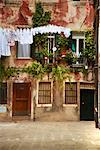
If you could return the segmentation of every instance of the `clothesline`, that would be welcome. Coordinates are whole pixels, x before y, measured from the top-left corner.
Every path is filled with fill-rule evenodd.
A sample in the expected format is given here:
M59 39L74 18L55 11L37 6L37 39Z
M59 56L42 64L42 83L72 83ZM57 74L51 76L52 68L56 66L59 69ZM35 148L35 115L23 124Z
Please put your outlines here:
M63 31L63 35L64 34L66 38L70 36L70 34L71 30L68 28L67 28L60 26L52 25L48 25L46 26L42 26L34 28L25 28L21 29L23 28L18 29L17 27L17 29L9 28L0 28L0 38L1 36L0 41L0 58L2 54L4 56L9 56L11 55L10 50L10 46L14 46L15 45L15 41L21 42L19 43L22 44L31 44L35 41L33 41L33 36L34 36L40 33L40 34L51 33L56 33L61 34Z

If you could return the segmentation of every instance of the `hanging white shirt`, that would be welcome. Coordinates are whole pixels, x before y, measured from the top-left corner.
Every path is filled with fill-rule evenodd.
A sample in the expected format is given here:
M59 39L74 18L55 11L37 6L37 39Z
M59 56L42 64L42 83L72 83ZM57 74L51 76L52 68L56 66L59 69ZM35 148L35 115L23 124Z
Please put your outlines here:
M11 54L10 50L10 46L9 46L7 38L6 31L1 28L0 29L0 58L2 54L2 56L10 56Z
M20 29L19 33L20 31L19 35L20 33L20 39L19 40L20 44L32 44L33 42L33 37L32 30L30 29L22 29L24 30Z

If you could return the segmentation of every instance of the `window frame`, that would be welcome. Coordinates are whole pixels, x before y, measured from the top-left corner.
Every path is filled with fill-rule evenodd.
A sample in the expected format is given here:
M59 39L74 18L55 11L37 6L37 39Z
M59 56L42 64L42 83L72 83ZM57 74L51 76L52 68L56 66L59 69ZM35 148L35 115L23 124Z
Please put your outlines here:
M72 32L72 41L74 39L76 40L76 52L75 52L77 56L79 56L79 41L80 39L83 39L84 44L83 47L85 48L85 33L82 33L83 35L78 35L78 32ZM80 33L81 33L81 32Z
M5 4L9 4L16 5L20 5L21 0L16 0L18 1L14 0L15 1L9 0L3 0Z
M37 107L43 107L47 106L48 107L52 107L53 97L53 81L37 81L37 90L36 99L36 103ZM50 83L51 85L51 103L49 104L40 104L38 103L39 93L39 83Z
M27 44L30 46L30 56L28 57L21 57L23 56L19 57L18 54L18 48L19 48L18 44L20 44L20 42L16 42L16 50L17 48L16 53L16 58L19 59L31 59L32 58L31 53L32 55L32 49L31 44ZM24 45L26 44L22 44L20 45Z
M54 43L56 43L55 40L55 35L49 35L48 38L48 53L50 53L50 44L51 46L50 40L52 39L53 41L52 45L53 44L52 48L53 54L52 63L56 62L55 61L54 56L53 46L54 48L56 44ZM50 63L50 59L48 58L47 62Z
M2 86L3 85L3 88L2 87L0 87L0 93L1 93L1 90L4 90L2 91L4 97L2 97L2 99L0 99L0 105L4 105L4 104L7 104L7 82L4 83L4 82L0 86ZM4 93L6 93L6 95L4 95ZM1 88L2 88L2 89ZM6 90L6 91L5 91ZM2 96L2 95L1 96ZM6 96L6 97L5 96ZM0 98L1 98L1 97Z
M77 97L78 94L77 93L78 89L77 91L77 82L73 82L69 83L70 82L65 82L64 85L64 105L63 103L64 106L69 105L77 105L78 104ZM75 96L76 100L74 103L66 103L66 92L65 94L66 90L66 84L69 84L70 87L70 84L76 84L76 98ZM67 91L72 91L70 90L69 90ZM70 97L72 97L71 95ZM75 90L74 91L75 93Z

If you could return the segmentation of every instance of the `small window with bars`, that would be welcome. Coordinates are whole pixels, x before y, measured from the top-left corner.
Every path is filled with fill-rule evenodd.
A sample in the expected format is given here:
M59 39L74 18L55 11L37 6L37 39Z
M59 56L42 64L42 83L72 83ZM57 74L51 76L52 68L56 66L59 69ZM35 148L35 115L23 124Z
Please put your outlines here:
M4 4L19 4L23 1L21 0L2 0L6 3Z
M1 84L0 85L0 104L7 104L7 83L3 83Z
M65 83L65 104L76 104L77 102L77 83Z
M39 86L38 97L38 104L51 104L51 82L39 82Z

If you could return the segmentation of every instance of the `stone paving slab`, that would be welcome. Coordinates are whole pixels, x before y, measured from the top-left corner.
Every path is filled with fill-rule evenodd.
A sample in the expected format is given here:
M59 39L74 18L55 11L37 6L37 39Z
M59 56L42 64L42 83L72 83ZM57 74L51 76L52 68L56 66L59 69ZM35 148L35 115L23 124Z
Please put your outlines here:
M26 121L23 121L15 123L13 122L6 123L4 122L0 122L0 150L100 150L100 130L96 128L94 122L84 122L86 121L78 122L38 122Z

